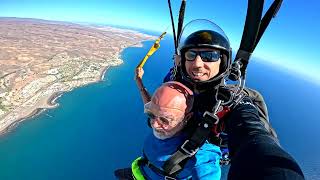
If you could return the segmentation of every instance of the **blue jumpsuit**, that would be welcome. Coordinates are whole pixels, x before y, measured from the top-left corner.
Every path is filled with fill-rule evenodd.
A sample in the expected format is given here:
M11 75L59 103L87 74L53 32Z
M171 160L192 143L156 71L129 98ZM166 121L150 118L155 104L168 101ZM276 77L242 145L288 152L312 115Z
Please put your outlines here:
M192 179L216 180L220 179L221 175L221 170L219 162L220 162L221 154L220 148L217 146L206 142L199 150L194 157L189 160L184 167L184 169L178 174L177 179L189 179L192 175ZM147 137L144 144L144 153L148 160L154 165L160 169L164 163L177 149L187 138L182 132L178 135L164 140L157 139L152 133ZM164 179L163 176L154 172L147 166L142 166L144 167L140 167L146 179Z

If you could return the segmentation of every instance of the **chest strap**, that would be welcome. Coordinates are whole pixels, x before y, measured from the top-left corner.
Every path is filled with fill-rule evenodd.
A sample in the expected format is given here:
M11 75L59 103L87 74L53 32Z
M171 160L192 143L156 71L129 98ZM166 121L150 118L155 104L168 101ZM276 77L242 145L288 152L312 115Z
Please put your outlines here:
M222 109L218 110L218 112L214 114L213 113L205 112L203 116L198 122L200 122L193 133L190 138L185 141L179 148L164 164L162 168L166 174L172 175L173 174L178 174L183 168L187 161L193 157L204 143L210 136L210 142L220 146L222 141L220 137L218 137L219 133L224 129L224 123L220 120L224 117L230 112L232 107L228 106L221 106Z
M241 93L237 96L232 98L229 104L225 106L220 106L222 101L218 102L217 106L213 108L213 112L206 111L200 119L194 119L199 123L198 125L191 135L190 138L185 141L178 149L164 164L162 168L165 174L171 175L175 174L176 175L181 171L189 159L190 159L196 154L199 149L205 142L210 136L210 142L220 146L222 141L220 137L219 138L219 133L224 130L224 123L222 120L243 98L243 93Z
M144 157L139 159L137 163L137 164L139 167L143 166L147 166L149 168L154 172L158 174L163 176L165 180L176 180L176 178L177 174L168 175L168 174L159 168L154 165L149 161L145 155L144 156Z
M205 114L203 118L198 125L191 137L185 141L173 155L164 163L163 167L162 167L165 172L170 175L179 173L183 168L187 161L193 157L204 143L209 135L211 134L211 131L214 126L218 121L218 117L214 117L207 114Z

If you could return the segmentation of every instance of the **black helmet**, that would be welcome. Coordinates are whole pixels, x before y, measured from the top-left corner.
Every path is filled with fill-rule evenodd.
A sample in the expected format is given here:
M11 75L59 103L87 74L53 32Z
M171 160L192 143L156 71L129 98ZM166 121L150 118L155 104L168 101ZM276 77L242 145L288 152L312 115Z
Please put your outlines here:
M227 37L221 28L214 23L208 20L204 19L197 19L188 23L184 28L179 39L178 53L181 55L181 74L183 79L189 82L199 84L204 84L208 83L218 85L228 73L231 62L231 49L229 41ZM186 58L185 60L184 54L187 50L193 48L211 48L219 50L222 56L220 66L219 73L214 77L207 81L203 82L193 82L191 78L187 75L185 64Z

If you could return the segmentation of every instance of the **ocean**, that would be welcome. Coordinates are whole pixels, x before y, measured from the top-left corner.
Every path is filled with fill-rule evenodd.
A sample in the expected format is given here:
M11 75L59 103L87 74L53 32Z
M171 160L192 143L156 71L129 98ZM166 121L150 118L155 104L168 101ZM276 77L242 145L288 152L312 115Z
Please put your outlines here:
M10 132L0 137L0 179L13 180L28 179L32 180L55 179L99 180L106 179L115 179L112 172L118 168L129 167L134 159L141 155L143 140L150 130L146 123L146 119L143 113L143 104L133 79L135 68L154 42L147 41L142 48L132 47L125 49L122 53L123 64L117 67L110 68L106 73L103 81L85 86L64 94L56 101L61 105L57 108L48 110L33 118L22 122ZM294 156L301 166L307 179L320 179L320 158L316 153L320 151L320 143L315 138L320 137L319 124L319 118L317 111L320 104L319 87L311 83L302 80L289 73L281 72L279 68L274 68L253 58L249 65L247 85L258 90L263 94L268 106L271 121L278 134L281 143L284 149ZM145 85L151 93L161 84L163 78L172 65L173 43L172 38L166 37L161 43L161 47L147 62L144 68L145 72L144 79Z

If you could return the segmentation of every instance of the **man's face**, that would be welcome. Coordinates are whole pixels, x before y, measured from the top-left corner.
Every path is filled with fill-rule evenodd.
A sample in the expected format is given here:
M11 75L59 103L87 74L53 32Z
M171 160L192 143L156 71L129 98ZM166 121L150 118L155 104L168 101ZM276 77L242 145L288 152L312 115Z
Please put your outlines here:
M165 111L161 110L160 110L151 109L146 111L146 113L150 119L150 123L153 130L153 134L159 139L165 139L173 137L175 135L183 129L184 125L184 112L175 110L173 111L169 110L169 109Z
M214 77L219 73L219 69L221 61L221 59L218 60L214 62L206 62L201 58L199 54L194 58L192 59L187 59L187 58L185 54L186 60L185 64L186 70L186 71L191 79L195 81L206 81ZM207 52L212 50L213 49L205 48L194 48L189 50L185 53L186 55L188 51L198 52L205 51Z

